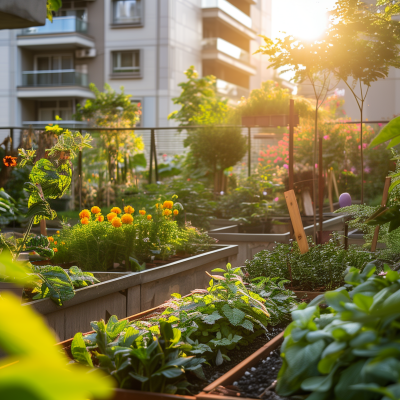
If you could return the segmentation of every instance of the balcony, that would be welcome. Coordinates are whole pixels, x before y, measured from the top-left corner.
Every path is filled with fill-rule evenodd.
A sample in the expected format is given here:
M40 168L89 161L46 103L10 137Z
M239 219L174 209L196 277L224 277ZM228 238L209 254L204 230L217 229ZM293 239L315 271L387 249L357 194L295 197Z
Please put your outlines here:
M217 19L224 24L234 29L243 35L250 39L256 39L257 36L255 31L252 28L252 19L247 15L234 6L226 0L202 0L202 10L203 18L208 18Z
M22 86L18 87L18 98L62 98L69 98L73 97L84 98L94 98L93 94L88 88L88 74L86 73L79 72L73 69L67 69L63 70L54 70L26 71L22 72Z
M243 96L246 97L249 95L249 89L244 88L240 86L230 83L220 79L216 79L216 88L218 93L223 96L235 100L240 100Z
M255 69L250 63L250 54L246 51L220 38L208 38L202 40L202 60L211 60L223 63L233 68L239 69L242 72L253 75L257 72Z
M46 50L65 48L91 48L95 47L93 39L87 36L88 26L87 22L74 16L69 16L65 17L55 17L52 24L49 20L46 20L45 26L32 27L23 29L17 38L17 43L19 47L29 48L33 50L39 50L48 49Z
M46 20L45 26L32 27L28 28L22 30L22 35L36 35L45 34L68 33L74 32L81 33L87 33L88 26L87 22L73 16L66 17L55 17L52 22Z
M231 17L242 24L251 29L252 27L252 22L251 18L227 1L225 0L202 0L202 8L204 9L215 8L219 9L223 11Z
M34 71L24 71L22 78L22 85L26 87L61 86L81 86L88 87L88 77L86 73L82 73L71 69L68 70L56 70Z

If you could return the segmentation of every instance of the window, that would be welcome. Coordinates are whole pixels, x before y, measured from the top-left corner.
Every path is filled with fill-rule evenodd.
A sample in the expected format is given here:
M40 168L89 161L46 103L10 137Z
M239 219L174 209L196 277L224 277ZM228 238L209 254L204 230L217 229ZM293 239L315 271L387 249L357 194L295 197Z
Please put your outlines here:
M135 50L133 51L121 51L113 52L112 55L113 68L112 69L113 74L131 74L140 75L140 50Z
M45 101L38 101L38 121L55 121L57 115L66 121L72 120L73 108L71 100L49 100Z
M114 24L123 24L138 25L142 23L142 0L113 0L113 20Z
M70 55L65 55L61 56L38 56L36 59L36 70L41 71L50 71L69 70L73 69L73 57Z

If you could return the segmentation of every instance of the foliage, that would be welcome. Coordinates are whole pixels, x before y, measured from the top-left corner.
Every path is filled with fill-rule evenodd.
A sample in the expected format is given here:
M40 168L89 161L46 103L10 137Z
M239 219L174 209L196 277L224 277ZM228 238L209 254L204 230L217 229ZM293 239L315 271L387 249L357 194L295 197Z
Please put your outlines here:
M312 103L308 100L300 96L291 95L288 89L284 89L276 81L269 80L261 83L261 88L252 90L248 98L242 98L235 109L235 111L232 116L232 121L240 125L241 125L241 116L257 116L276 115L289 114L289 99L295 99L295 114L299 114L301 118L312 116Z
M33 277L29 268L23 263L17 261L13 259L11 251L6 247L0 252L0 282L6 282L21 286L25 284L32 283ZM0 241L2 240L2 236L0 236ZM0 244L1 247L1 241Z
M0 337L0 348L8 355L0 361L1 372L0 377L0 392L3 398L19 400L46 400L50 399L65 400L69 399L82 400L90 398L107 399L112 395L113 381L101 371L92 371L88 374L86 369L80 366L74 366L68 365L68 360L65 354L55 345L57 341L54 335L46 325L43 317L38 314L30 307L21 307L20 300L11 294L3 293L0 299L0 318L1 322ZM18 321L19 329L15 328L15 321Z
M258 253L250 260L246 261L246 269L251 278L260 277L281 277L290 281L292 287L299 288L302 290L328 290L340 287L343 283L343 273L349 264L350 265L363 269L367 262L374 260L374 255L365 251L360 250L358 246L351 246L347 251L338 241L337 237L324 244L314 245L309 238L310 249L307 253L301 254L297 242L293 242L289 244L278 243L273 251L265 250Z
M179 122L181 126L197 125L199 121L203 119L202 115L205 109L209 110L217 106L217 110L221 109L222 105L218 100L215 87L216 77L211 75L199 78L194 66L190 66L184 73L187 78L187 82L183 82L177 85L183 89L179 97L172 99L174 104L181 106L180 110L172 112L168 117L168 119L173 119ZM218 110L216 114L220 113ZM226 104L226 102L221 103Z
M64 302L72 299L75 295L74 288L80 288L89 286L101 282L88 272L82 272L78 267L74 266L67 271L58 266L48 265L46 266L32 266L32 271L39 279L39 281L32 292L34 295L33 300L45 298L51 298L57 305L62 306Z
M210 287L206 290L195 290L188 296L183 297L179 294L172 294L173 300L167 303L168 307L162 314L145 321L135 321L132 326L140 330L144 329L153 332L159 332L159 324L163 321L174 323L176 327L182 331L183 341L193 346L189 353L203 357L217 365L221 364L225 360L229 360L228 352L236 348L247 345L257 337L267 332L267 324L275 325L285 320L290 310L295 303L293 292L284 289L285 282L278 278L274 279L259 279L247 286L243 282L241 268L232 268L229 263L226 270L218 268L212 271L223 275L211 275Z
M56 12L62 5L62 0L47 0L47 19L49 19L52 23L53 21L53 12Z
M186 392L189 385L185 376L185 371L198 370L203 359L197 359L186 356L185 352L192 347L182 343L180 329L172 328L171 324L164 322L160 324L160 335L153 337L151 333L144 333L132 327L128 327L129 322L126 320L118 322L117 316L112 316L106 325L103 320L91 324L96 333L83 338L81 333L76 334L72 343L72 354L76 361L93 367L92 358L86 347L88 343L94 358L98 361L100 368L113 376L120 388L172 394Z
M361 274L357 268L350 268L345 278L349 292L343 287L327 293L311 302L308 306L302 307L292 313L293 321L285 331L285 338L281 350L283 365L278 376L277 392L284 397L300 392L312 392L308 399L398 399L400 361L398 347L400 278L399 273L385 267L385 276L374 275L375 266L369 263ZM317 306L325 302L329 307L323 314Z
M134 161L135 156L143 151L144 147L142 137L136 136L133 130L140 118L141 113L140 106L131 101L131 95L125 94L123 86L120 88L122 92L118 93L107 84L104 85L105 91L101 93L93 83L88 86L95 96L94 100L88 99L84 105L77 104L77 113L73 116L78 120L83 120L90 121L94 126L99 127L99 135L100 142L96 148L85 155L100 165L106 162L108 169L108 180L126 181L126 174L120 174L120 165L124 164L122 170L126 170ZM114 130L102 131L100 127L109 128L133 128L125 130Z
M124 211L115 206L105 218L98 207L94 207L90 210L84 210L80 213L81 223L73 226L65 225L58 235L53 236L52 247L55 252L54 263L75 262L80 268L91 271L105 271L118 263L127 270L139 270L143 268L140 264L155 258L166 260L178 250L186 250L190 249L195 252L202 251L215 241L202 232L188 228L180 229L175 218L184 209L180 203L167 200L145 209L140 209L136 211L130 206L126 206ZM194 240L198 245L186 243L189 239Z
M6 225L15 220L19 214L17 203L3 188L0 188L0 225Z

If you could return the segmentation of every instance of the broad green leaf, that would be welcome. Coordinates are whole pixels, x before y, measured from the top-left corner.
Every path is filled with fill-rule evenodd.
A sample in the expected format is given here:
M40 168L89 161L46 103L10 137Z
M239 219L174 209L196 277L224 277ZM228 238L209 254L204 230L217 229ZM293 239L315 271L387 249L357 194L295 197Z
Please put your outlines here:
M366 296L360 293L358 293L354 295L353 300L356 305L363 311L367 313L369 312L369 310L373 303L373 297L371 296Z
M219 311L214 311L212 314L208 315L204 315L201 317L202 321L206 323L207 324L214 324L215 322L216 321L222 318L222 316L217 312Z
M87 350L85 343L82 336L82 333L78 332L80 333L75 334L71 346L71 352L75 360L79 361L83 364L88 365L93 368L93 363L90 354Z
M400 117L395 117L397 118L392 119L386 126L382 128L378 135L373 139L369 146L370 147L374 147L378 145L393 139L399 136L400 134Z

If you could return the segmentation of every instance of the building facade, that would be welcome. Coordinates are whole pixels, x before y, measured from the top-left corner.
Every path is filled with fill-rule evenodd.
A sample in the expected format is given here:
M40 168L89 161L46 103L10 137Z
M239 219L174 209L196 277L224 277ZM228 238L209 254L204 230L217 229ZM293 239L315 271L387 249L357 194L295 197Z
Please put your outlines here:
M176 107L171 100L180 94L179 83L185 80L184 71L193 64L201 75L214 74L217 78L217 88L220 93L235 102L255 88L260 87L262 81L272 78L273 72L267 69L266 57L251 55L261 43L258 34L270 35L271 19L271 0L88 0L84 1L64 0L52 23L48 20L45 26L16 30L0 30L0 126L41 126L54 121L56 115L61 116L64 124L80 126L72 120L77 104L94 97L88 86L92 82L101 90L106 82L117 91L123 85L126 93L132 95L132 100L141 104L143 112L141 125L145 127L169 126L173 123L166 118Z

